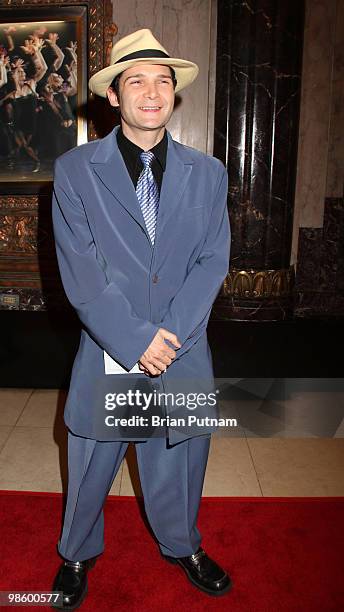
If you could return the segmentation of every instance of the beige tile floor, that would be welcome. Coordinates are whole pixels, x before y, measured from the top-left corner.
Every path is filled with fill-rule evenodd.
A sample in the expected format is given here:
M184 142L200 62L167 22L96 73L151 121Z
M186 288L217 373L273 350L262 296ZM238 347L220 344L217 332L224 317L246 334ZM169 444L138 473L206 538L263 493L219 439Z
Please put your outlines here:
M289 438L277 437L263 438L239 434L231 437L213 435L210 454L204 487L204 496L344 496L344 437L328 438ZM67 393L57 390L27 389L0 389L0 489L10 490L61 491L65 489L67 476L66 459L66 432L63 422L63 407ZM132 495L140 492L134 448L130 446L126 459L122 464L112 487L111 494L120 495Z

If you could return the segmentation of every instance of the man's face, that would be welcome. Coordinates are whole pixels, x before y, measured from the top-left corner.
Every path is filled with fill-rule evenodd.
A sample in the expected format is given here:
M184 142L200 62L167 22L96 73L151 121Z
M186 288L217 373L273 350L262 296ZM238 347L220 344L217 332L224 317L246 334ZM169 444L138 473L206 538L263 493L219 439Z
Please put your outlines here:
M112 106L120 106L122 125L124 132L141 131L159 131L166 125L172 115L175 95L171 72L168 66L147 64L138 64L122 72L119 84L120 101L115 92L109 87L107 91L108 98Z

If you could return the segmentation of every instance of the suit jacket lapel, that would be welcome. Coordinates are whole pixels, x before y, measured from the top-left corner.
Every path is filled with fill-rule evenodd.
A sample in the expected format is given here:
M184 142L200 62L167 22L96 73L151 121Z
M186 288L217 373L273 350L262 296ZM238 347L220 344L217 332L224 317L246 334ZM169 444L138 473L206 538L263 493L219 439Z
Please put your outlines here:
M129 175L124 161L117 144L116 133L118 129L116 126L107 136L99 141L98 146L90 161L94 167L94 171L103 183L118 201L127 211L136 222L142 227L146 234L149 241L150 241L142 213L132 181Z
M192 168L193 160L186 150L174 142L170 134L168 132L168 143L166 167L163 178L159 204L158 225L158 234L174 213L180 202L190 176Z

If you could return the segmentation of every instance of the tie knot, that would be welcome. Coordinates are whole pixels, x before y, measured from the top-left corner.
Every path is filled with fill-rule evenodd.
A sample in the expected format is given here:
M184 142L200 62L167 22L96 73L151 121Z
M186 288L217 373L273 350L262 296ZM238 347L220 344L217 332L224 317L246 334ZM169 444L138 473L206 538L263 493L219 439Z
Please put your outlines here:
M154 154L150 151L146 151L148 152L142 152L140 155L141 160L145 168L150 167L154 158Z

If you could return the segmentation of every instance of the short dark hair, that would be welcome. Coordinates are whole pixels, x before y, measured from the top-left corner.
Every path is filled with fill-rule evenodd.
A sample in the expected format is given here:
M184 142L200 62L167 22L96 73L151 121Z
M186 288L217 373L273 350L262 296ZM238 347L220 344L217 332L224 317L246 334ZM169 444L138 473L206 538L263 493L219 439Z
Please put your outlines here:
M110 88L115 92L118 99L119 102L120 100L119 84L121 76L123 73L121 72L113 79L110 85ZM169 67L171 74L173 86L175 88L177 84L177 81L174 69L170 66Z

